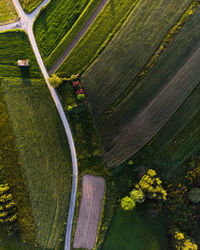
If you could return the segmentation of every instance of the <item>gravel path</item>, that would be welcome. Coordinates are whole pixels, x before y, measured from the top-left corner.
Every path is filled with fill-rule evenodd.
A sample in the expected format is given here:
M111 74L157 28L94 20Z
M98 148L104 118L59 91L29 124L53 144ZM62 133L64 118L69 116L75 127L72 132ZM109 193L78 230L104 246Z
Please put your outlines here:
M58 60L54 65L50 71L48 72L51 74L53 74L64 61L68 55L69 55L72 50L84 35L87 31L91 25L94 21L97 16L101 11L109 0L102 0L102 1L97 8L93 14L87 22L85 26L83 28L79 33L76 38L69 46Z

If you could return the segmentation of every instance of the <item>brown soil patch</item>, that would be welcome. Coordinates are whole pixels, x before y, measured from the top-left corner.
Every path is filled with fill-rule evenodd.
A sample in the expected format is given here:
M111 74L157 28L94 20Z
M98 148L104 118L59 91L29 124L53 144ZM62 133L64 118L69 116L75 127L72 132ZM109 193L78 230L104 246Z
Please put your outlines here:
M90 249L94 248L96 240L99 222L101 214L104 195L105 187L105 180L101 177L94 176L90 175L84 175L82 178L82 196L78 219L77 224L74 241L73 248L85 248Z

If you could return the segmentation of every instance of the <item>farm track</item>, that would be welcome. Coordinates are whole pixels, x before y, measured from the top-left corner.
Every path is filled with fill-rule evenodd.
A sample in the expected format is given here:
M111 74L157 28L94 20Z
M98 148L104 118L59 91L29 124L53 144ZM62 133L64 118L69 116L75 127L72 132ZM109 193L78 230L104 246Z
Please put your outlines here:
M145 109L134 118L132 120L129 124L113 141L111 146L112 148L108 151L104 151L103 155L107 163L110 167L115 166L119 164L126 159L141 149L146 143L150 141L153 137L163 126L170 118L176 111L195 87L199 83L200 79L200 73L198 67L198 63L200 59L200 47L195 52L185 64L160 92L148 105ZM126 148L126 151L123 149Z
M102 177L90 175L87 174L82 177L82 194L80 207L75 236L74 241L73 248L81 248L94 249L98 230L98 227L101 215L103 201L105 188L105 181Z
M81 39L90 27L91 25L94 21L97 16L101 11L109 0L102 0L102 1L97 8L93 14L87 22L85 26L83 28L79 33L76 38L69 46L58 60L50 70L49 73L52 74L55 72L64 61L76 45Z

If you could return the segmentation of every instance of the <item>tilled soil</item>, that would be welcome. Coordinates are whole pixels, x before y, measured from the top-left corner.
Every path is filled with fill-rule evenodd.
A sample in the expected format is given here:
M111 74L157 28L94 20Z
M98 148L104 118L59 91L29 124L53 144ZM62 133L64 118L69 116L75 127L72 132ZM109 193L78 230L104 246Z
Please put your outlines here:
M96 240L99 222L101 215L103 201L105 188L105 180L101 177L86 174L82 178L82 195L77 224L74 241L73 248L85 248L90 249L94 248Z

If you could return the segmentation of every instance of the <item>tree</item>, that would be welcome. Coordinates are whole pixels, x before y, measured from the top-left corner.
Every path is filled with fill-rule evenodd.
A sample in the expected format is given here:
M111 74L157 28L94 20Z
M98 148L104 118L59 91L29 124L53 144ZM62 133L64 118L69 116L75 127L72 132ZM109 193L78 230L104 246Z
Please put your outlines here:
M138 189L133 189L133 191L132 191L130 196L131 198L132 199L136 202L140 203L144 202L145 198L145 196L142 190L141 189L137 190Z
M85 99L85 95L83 94L78 94L77 97L78 100L81 101Z
M134 200L127 196L125 196L125 197L121 199L121 206L124 210L129 211L127 210L131 210L136 207L136 204Z
M62 81L63 80L56 75L57 74L52 74L52 76L48 79L51 86L54 88L59 87L57 86L61 85Z

